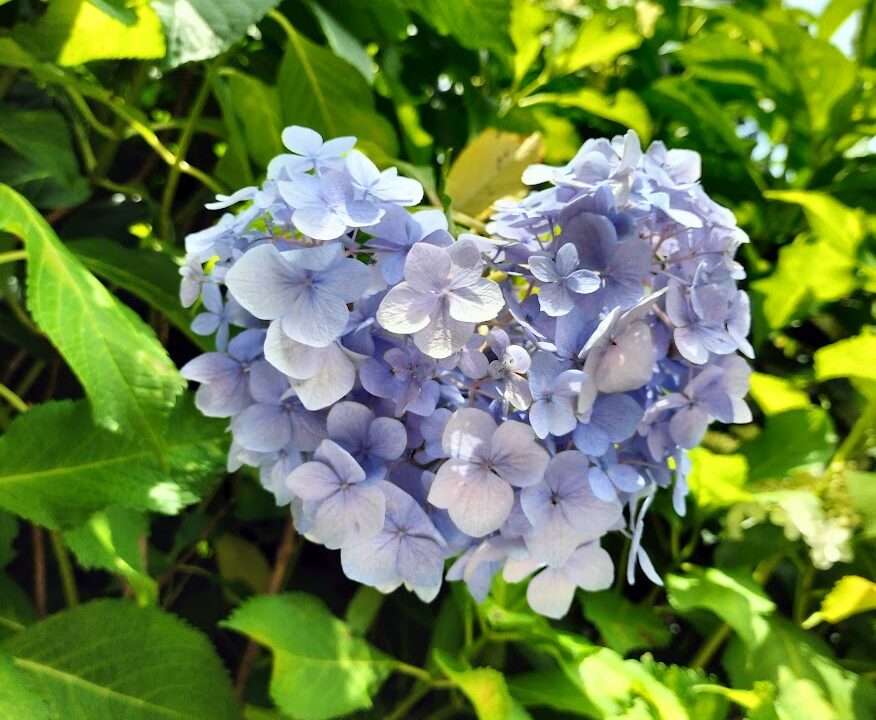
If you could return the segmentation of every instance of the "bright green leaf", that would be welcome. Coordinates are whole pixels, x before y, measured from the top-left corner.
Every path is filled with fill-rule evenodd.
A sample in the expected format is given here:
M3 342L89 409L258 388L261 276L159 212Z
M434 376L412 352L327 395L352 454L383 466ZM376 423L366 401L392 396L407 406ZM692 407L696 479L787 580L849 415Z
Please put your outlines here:
M818 21L818 35L820 39L829 40L844 22L854 13L866 5L866 0L829 0Z
M840 579L823 599L820 609L808 618L801 626L805 629L812 628L820 622L836 623L854 615L876 609L876 583L860 576L848 575Z
M610 591L597 593L589 593L584 597L583 610L585 617L596 626L608 646L620 654L625 655L636 649L665 647L669 642L670 637L668 629L658 616L651 609L636 604Z
M159 311L178 329L202 350L206 352L216 349L212 339L195 334L190 328L192 314L181 306L179 296L179 267L169 255L151 250L128 248L110 240L95 239L71 242L66 245L91 271L109 283L132 293Z
M774 190L764 193L766 198L799 205L803 208L813 233L818 237L842 251L853 253L865 235L861 211L847 207L831 196L821 192L797 190Z
M806 392L799 389L790 381L784 378L757 372L753 372L750 379L750 394L765 415L773 415L790 410L810 407L811 403Z
M506 720L514 717L514 702L509 692L504 676L496 669L484 667L471 669L465 667L444 652L436 651L434 655L436 663L441 670L462 692L473 706L478 720Z
M871 536L876 536L876 473L846 470L844 476L852 507L861 516L864 533Z
M14 665L27 679L28 684L65 720L236 720L239 712L226 671L207 639L174 616L153 608L139 608L131 602L119 600L99 600L54 615L4 640L0 649L12 657Z
M814 357L815 375L818 380L847 377L870 379L876 379L876 332L868 331L856 336L819 348L815 353Z
M392 668L392 660L362 640L353 636L349 628L330 613L319 599L303 593L289 593L283 595L255 597L244 603L222 624L226 627L247 635L270 649L275 657L270 688L271 697L281 710L301 720L321 720L349 713L355 710L371 707L371 698Z
M0 652L0 717L18 720L59 720L59 716L39 694L32 688L26 673L15 665L12 658L5 653Z
M578 686L560 669L545 669L509 676L507 682L511 696L526 707L545 707L589 718L601 716L599 709L589 701Z
M751 579L741 572L724 571L717 568L700 568L692 566L687 568L684 575L668 574L665 579L669 602L675 610L683 614L695 609L705 609L714 613L726 623L752 648L760 642L768 631L766 618L775 611L775 605Z
M688 452L692 467L687 480L698 507L705 510L726 507L751 498L750 494L743 489L748 475L748 464L744 456L737 454L726 455L714 453L704 448L696 448Z
M29 598L22 588L5 574L0 574L0 640L24 629L28 625L36 621L36 613Z
M798 470L818 471L823 469L832 456L836 443L836 436L830 415L820 407L790 410L767 418L763 429L754 439L742 445L741 451L749 463L749 481L769 479L780 479Z
M550 68L553 75L562 75L569 74L598 63L609 63L614 61L617 57L638 47L643 42L643 37L633 25L622 21L618 22L606 14L597 14L590 18L583 20L577 35L571 46L550 58Z
M197 499L224 473L227 435L223 421L204 418L186 397L175 409L158 441L163 445L163 465L156 457L150 444L135 434L116 435L93 425L87 403L67 401L53 402L35 407L15 420L0 439L0 506L48 527L74 527L87 521L91 515L112 505L174 514Z
M172 68L188 62L204 60L217 56L243 38L248 28L260 21L267 12L279 5L279 0L151 0L151 5L161 19L167 38L166 64Z
M143 435L156 452L161 452L160 427L184 386L184 381L151 330L141 319L115 299L59 240L50 226L23 197L10 188L0 185L0 228L20 237L25 243L28 253L28 306L36 322L58 349L82 384L90 401L96 423L111 430Z
M256 78L236 70L223 69L220 82L224 82L228 90L230 105L239 123L247 150L252 158L260 167L265 168L273 157L285 151L281 141L283 122L279 95L276 88L270 86Z
M535 0L513 0L511 10L510 26L509 30L511 39L515 48L515 52L513 61L515 85L519 85L527 72L539 56L543 47L542 34L550 20L550 15L542 3Z
M82 567L102 569L122 576L134 592L140 605L154 604L158 597L157 583L149 575L143 565L140 542L148 537L149 521L145 514L122 507L111 507L104 511L96 513L83 526L64 532L64 539L69 549L75 554L77 561Z
M38 56L64 66L74 66L96 60L117 59L161 59L165 53L165 41L159 17L146 0L133 0L128 6L133 13L134 23L126 23L88 0L52 0L45 14L35 28L19 28L19 37L25 40L28 48Z
M311 1L310 5L330 46L338 57L342 58L358 70L369 84L373 84L375 77L375 64L371 57L365 50L357 38L343 25L317 3Z
M361 585L357 589L346 608L344 620L355 635L365 636L374 623L385 601L387 596L376 589L366 585Z

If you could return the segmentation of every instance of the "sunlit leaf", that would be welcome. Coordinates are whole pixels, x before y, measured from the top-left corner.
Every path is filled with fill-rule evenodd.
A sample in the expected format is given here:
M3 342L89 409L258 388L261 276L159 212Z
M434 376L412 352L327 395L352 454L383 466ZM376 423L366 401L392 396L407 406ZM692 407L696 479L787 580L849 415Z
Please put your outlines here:
M451 3L432 0L404 0L404 4L418 14L443 35L452 35L462 46L476 50L488 48L504 55L511 52L511 44L508 38L511 0L455 0Z
M596 626L608 646L620 654L625 655L635 649L663 647L669 643L670 636L667 628L656 613L647 607L633 603L622 596L610 591L595 593L588 593L582 604L585 617Z
M437 651L434 657L440 669L462 692L473 706L478 720L502 720L529 716L515 715L514 702L509 692L503 674L497 670L485 667L470 669L464 667L448 655Z
M643 40L642 36L635 27L623 21L618 21L606 14L600 13L582 21L578 34L570 47L550 56L550 68L553 75L561 75L573 73L583 68L599 63L610 63L622 54L639 47Z
M741 451L748 461L750 480L782 478L797 470L807 469L815 471L823 468L830 458L836 443L836 436L830 416L820 406L807 409L790 410L767 418L764 428L758 436L741 446Z
M849 575L840 579L823 599L819 610L812 614L801 626L805 629L812 628L820 622L836 623L854 615L876 609L876 583L859 576Z
M865 332L860 335L831 344L818 349L814 356L815 377L820 380L843 377L851 377L869 379L876 379L876 332Z
M613 96L608 96L591 88L581 88L571 93L542 93L534 95L521 102L521 107L536 104L552 104L561 107L577 108L596 116L609 120L634 130L639 134L643 144L647 144L651 137L651 119L647 107L635 93L623 89Z
M790 410L810 407L811 403L807 393L797 388L791 381L777 376L753 372L750 381L750 394L765 415L773 415Z

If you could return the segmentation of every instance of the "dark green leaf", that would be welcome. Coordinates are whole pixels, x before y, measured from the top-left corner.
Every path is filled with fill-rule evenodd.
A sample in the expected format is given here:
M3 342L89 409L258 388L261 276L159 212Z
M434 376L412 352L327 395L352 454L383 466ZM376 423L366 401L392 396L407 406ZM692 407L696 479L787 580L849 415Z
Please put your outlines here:
M428 0L405 0L406 5L421 16L441 34L453 36L462 46L475 50L486 48L496 51L503 55L511 55L511 43L508 35L511 0L455 0L451 3Z
M668 644L670 636L667 628L658 616L650 609L633 603L621 596L609 591L597 593L589 593L583 596L583 609L585 617L596 626L608 646L620 654L625 655L634 649L663 647Z

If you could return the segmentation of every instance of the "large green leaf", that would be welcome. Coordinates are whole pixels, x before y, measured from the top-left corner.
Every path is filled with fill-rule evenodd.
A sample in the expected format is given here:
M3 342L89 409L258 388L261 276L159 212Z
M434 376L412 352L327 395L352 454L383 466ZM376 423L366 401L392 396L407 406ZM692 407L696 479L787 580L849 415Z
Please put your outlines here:
M420 15L441 34L453 36L462 46L475 50L486 48L505 54L511 54L511 44L508 33L510 22L510 14L511 0L455 0L451 2L439 2L435 0L404 0L405 4Z
M64 540L82 567L102 569L122 576L134 592L139 602L144 605L156 602L158 597L157 583L145 571L140 545L140 541L148 537L149 519L144 513L117 506L94 514L83 526L64 532Z
M166 64L170 67L175 67L184 63L208 59L218 55L243 38L248 28L260 21L267 12L279 5L279 0L151 0L151 4L163 23L167 41Z
M354 637L349 628L332 614L318 598L302 593L289 593L284 595L256 597L243 604L224 622L224 626L245 634L271 649L275 657L270 688L271 697L281 710L301 720L320 720L371 707L371 698L392 668L393 661L361 639Z
M63 116L52 110L27 110L0 105L0 176L0 181L18 189L34 204L41 207L61 207L77 205L89 197L88 184L80 174L79 165L73 150L70 132ZM32 131L37 126L40 132Z
M289 26L287 27L288 43L279 71L277 83L284 125L296 124L313 128L326 137L351 135L374 144L386 155L391 157L397 154L397 139L390 123L376 112L371 88L355 68L326 48L315 44Z
M599 709L589 701L578 686L560 669L544 669L508 676L507 682L510 693L517 701L527 707L545 707L589 718L601 716Z
M0 185L0 228L22 238L28 251L28 306L36 322L58 349L82 384L90 401L96 423L109 429L143 436L160 453L161 424L184 387L184 381L153 333L139 317L115 299L59 240L50 226L23 197L10 188Z
M236 70L228 69L223 71L220 82L224 82L229 95L230 106L241 128L241 134L249 154L258 165L265 169L273 157L285 151L281 141L283 125L282 112L279 95L276 88L268 85L257 78Z
M743 487L748 475L748 465L745 457L739 454L716 454L704 448L695 448L688 453L692 466L687 479L691 492L699 509L707 511L730 506L738 502L750 499L750 495Z
M461 663L445 653L436 650L434 656L436 663L443 673L462 691L473 707L478 720L522 720L530 716L512 698L503 674L494 668L482 667L473 669L464 667Z
M813 407L805 409L794 409L768 417L760 434L750 441L742 445L741 450L749 465L749 481L771 479L780 479L797 470L820 471L826 464L832 455L836 442L836 436L831 418L823 408Z
M778 687L779 693L775 704L779 720L858 720L876 717L876 690L871 683L843 668L836 662L829 647L815 635L800 631L784 618L774 616L768 622L768 632L756 646L749 648L733 639L722 658L735 688L752 687L756 681L769 681Z
M173 616L155 609L140 608L125 600L100 600L54 615L4 640L0 645L0 650L8 654L31 688L49 704L57 717L70 720L235 720L240 714L225 670L206 638Z
M223 422L204 418L186 398L174 411L158 441L163 445L163 460L158 460L149 443L135 434L116 435L94 425L84 401L53 402L38 406L17 418L0 439L0 506L41 524L52 527L73 527L86 522L93 513L114 505L173 514L198 498L224 471L225 430Z
M802 207L814 234L821 239L829 243L841 251L853 253L864 236L864 224L862 220L863 212L848 207L829 195L821 192L796 190L776 190L765 193L766 198L787 203L796 204Z
M0 651L0 717L11 718L18 720L58 720L58 716L53 711L45 700L32 688L26 673L17 667L10 656Z
M870 331L823 347L818 349L814 356L815 375L817 379L822 380L844 377L851 377L876 380L876 332Z
M620 55L636 48L643 42L643 36L631 23L617 20L603 13L583 21L577 35L569 47L549 55L551 72L555 75L569 74L598 63L611 63Z
M673 608L683 614L695 609L706 609L714 613L730 626L748 645L753 646L760 642L768 631L766 617L775 611L775 605L751 579L744 574L712 568L689 567L684 575L669 574L666 578L667 595Z
M107 282L134 294L165 315L170 322L205 352L215 348L211 338L198 335L191 331L191 313L181 306L179 296L179 267L169 255L151 250L129 248L106 239L91 239L72 242L66 245L91 271Z
M611 591L595 593L587 593L583 603L584 616L596 626L608 646L620 654L625 655L635 649L665 647L670 639L669 631L661 620L651 609L634 603Z
M110 59L159 59L165 55L165 41L160 20L146 0L133 0L126 5L128 12L126 21L116 13L108 13L107 3L98 3L87 0L53 0L36 28L20 27L16 34L36 56L64 66L74 66L95 60Z
M24 590L5 574L0 574L0 640L12 634L17 633L36 620L36 614L27 595Z

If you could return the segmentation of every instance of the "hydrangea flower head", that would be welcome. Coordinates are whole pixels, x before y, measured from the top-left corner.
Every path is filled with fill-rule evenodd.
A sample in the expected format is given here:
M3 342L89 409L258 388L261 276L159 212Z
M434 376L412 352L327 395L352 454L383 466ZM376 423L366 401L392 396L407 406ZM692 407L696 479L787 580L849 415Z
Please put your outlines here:
M182 375L200 384L195 401L204 414L227 419L232 436L229 467L253 466L278 505L287 505L302 535L340 553L340 565L349 577L388 593L404 585L428 603L447 581L464 581L476 599L483 599L497 573L512 582L527 582L527 600L535 611L556 619L569 611L576 590L603 590L621 570L634 583L639 568L651 582L662 582L648 551L647 514L658 492L668 491L675 511L684 515L690 450L699 442L711 422L749 422L747 405L750 303L736 283L745 275L733 255L746 238L728 211L712 201L701 187L699 155L654 144L643 151L635 134L587 141L566 166L531 165L521 179L534 187L526 197L497 200L484 237L468 233L453 238L443 208L422 208L423 188L393 168L379 168L357 148L353 137L325 139L313 130L295 126L282 132L287 152L271 161L264 184L217 197L207 208L224 211L217 224L189 235L180 291L181 304L195 309L194 331L216 336L216 349L185 364ZM632 541L627 566L618 570L602 539L618 532Z

